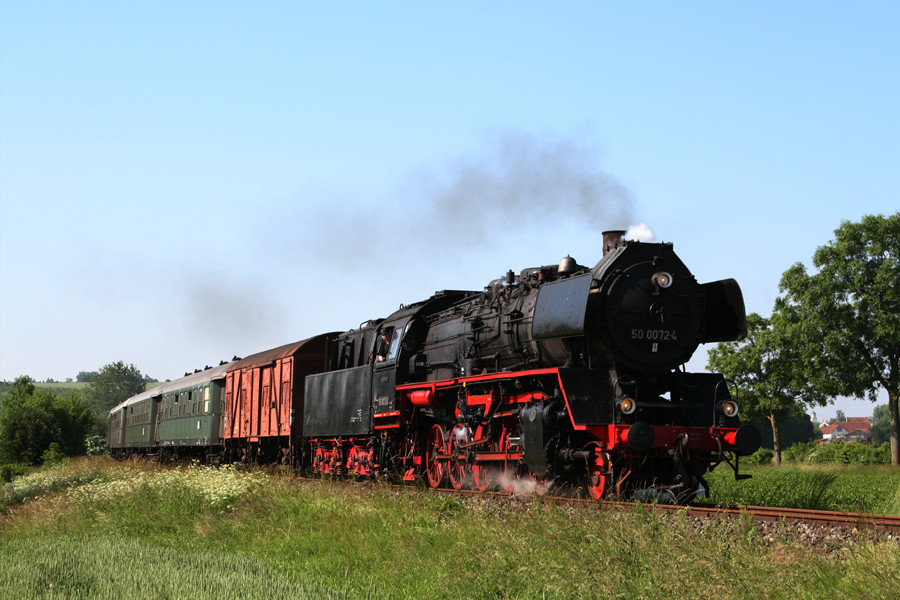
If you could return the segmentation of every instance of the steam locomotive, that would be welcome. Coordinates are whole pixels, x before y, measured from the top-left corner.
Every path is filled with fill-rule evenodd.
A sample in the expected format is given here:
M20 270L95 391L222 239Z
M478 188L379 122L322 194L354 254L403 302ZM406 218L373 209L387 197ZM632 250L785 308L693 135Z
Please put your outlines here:
M757 428L739 423L729 384L720 374L686 372L683 367L701 343L738 340L746 334L745 310L739 285L732 279L699 284L668 243L627 242L622 231L604 232L602 259L589 268L566 256L559 264L526 269L491 282L481 291L444 291L349 331L328 333L193 373L127 400L110 411L108 446L113 455L147 454L163 458L197 455L213 460L279 462L319 473L363 477L393 476L408 481L423 479L431 486L515 489L521 485L570 486L598 499L608 492L621 496L645 489L686 503L707 485L704 474L724 461L740 479L739 457L753 453L761 445Z

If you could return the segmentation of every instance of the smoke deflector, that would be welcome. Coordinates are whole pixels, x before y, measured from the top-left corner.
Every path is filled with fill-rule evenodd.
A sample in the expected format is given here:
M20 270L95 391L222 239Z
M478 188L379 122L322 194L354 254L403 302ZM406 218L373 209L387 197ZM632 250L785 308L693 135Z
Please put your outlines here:
M736 341L741 340L746 336L747 330L745 307L741 290L738 283L732 278L704 284L701 286L705 293L705 325L702 343Z

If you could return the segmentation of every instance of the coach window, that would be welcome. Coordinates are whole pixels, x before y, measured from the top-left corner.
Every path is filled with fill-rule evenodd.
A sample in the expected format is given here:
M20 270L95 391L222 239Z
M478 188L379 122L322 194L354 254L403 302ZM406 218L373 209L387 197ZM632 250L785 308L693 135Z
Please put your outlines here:
M209 413L210 407L210 388L206 387L204 391L205 398L204 401L204 413Z

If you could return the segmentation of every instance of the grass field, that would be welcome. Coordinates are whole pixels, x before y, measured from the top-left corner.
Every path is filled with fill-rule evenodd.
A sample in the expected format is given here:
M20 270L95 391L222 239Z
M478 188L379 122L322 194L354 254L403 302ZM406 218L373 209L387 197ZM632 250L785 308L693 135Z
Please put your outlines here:
M699 530L683 517L669 518L626 511L574 509L546 503L537 498L465 501L429 493L395 492L385 485L354 486L326 481L298 484L284 478L222 469L187 468L162 470L148 465L118 464L100 459L76 462L15 480L0 491L0 598L206 598L218 600L264 598L629 598L711 597L722 598L896 598L900 593L900 544L871 538L830 553L798 545L789 535L767 542L750 520L727 521Z
M63 392L69 390L84 391L88 384L83 382L56 382L52 383L34 382L35 387L38 389L46 389L44 390Z
M880 514L900 515L900 470L885 466L848 466L828 465L776 467L769 465L741 469L752 475L750 480L735 481L731 469L720 466L707 478L712 490L711 501L723 504L737 504Z
M51 383L41 382L34 382L35 387L39 389L58 390L83 390L87 387L88 383L84 382L55 382Z
M44 389L52 392L61 393L71 390L84 392L89 384L85 382L57 382L51 383L35 382L34 384L37 389ZM151 389L160 385L164 382L152 382L146 384L146 389Z

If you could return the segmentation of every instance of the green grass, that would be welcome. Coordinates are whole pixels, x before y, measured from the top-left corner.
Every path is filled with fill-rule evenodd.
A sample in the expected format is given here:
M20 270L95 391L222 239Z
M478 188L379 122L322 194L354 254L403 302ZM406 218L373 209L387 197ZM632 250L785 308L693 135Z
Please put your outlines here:
M264 561L232 553L222 553L213 548L192 550L186 553L173 552L171 548L159 545L148 545L141 540L106 534L100 536L80 535L51 536L0 541L0 552L5 558L5 571L0 577L0 593L10 593L8 597L31 598L116 598L122 595L147 598L187 598L217 600L256 598L341 598L340 592L329 592L312 587L275 570Z
M731 469L720 467L707 477L712 490L710 501L726 504L739 504L881 514L900 515L900 470L885 466L845 466L831 465L797 466L789 465L780 467L768 466L757 466L744 469L753 476L750 480L735 481Z
M575 509L531 499L462 500L415 489L397 492L380 485L356 486L327 482L297 484L283 478L223 469L184 468L175 470L87 459L14 480L0 492L5 512L0 515L0 598L216 598L632 598L705 597L755 599L843 597L892 598L900 594L900 545L871 538L829 554L800 546L787 537L768 544L751 521L723 521L698 530L686 519L615 510Z
M38 389L43 389L58 393L62 393L71 390L84 392L89 384L86 382L56 382L52 383L38 382L34 382L35 387ZM146 384L146 389L148 390L156 387L162 385L163 382L151 382Z
M69 390L84 391L88 384L85 382L56 382L52 383L34 382L35 388L48 390L54 392L59 392L61 393Z

